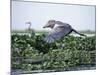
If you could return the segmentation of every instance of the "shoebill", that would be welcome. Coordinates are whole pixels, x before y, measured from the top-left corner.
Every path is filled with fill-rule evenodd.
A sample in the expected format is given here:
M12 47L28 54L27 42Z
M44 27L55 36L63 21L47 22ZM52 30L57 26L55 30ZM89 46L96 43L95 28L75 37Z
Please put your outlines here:
M87 36L85 35L80 33L74 29L72 28L70 24L59 21L53 20L49 20L45 26L42 28L51 28L52 30L44 39L45 42L48 43L52 43L63 38L64 37L70 34L71 32L72 34L72 31L80 35L81 36ZM59 25L57 26L55 28L55 25Z

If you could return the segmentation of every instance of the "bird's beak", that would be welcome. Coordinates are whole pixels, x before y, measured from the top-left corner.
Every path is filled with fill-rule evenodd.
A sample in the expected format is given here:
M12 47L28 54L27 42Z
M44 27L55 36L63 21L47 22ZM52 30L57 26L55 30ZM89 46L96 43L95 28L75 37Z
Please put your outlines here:
M46 26L42 27L45 28L46 28Z
M49 27L49 25L45 25L45 26L42 27L45 28Z

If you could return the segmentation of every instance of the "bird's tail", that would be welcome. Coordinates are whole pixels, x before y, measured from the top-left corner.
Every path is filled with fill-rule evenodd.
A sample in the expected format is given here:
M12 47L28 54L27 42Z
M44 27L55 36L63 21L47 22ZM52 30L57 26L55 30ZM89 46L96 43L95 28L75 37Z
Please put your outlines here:
M81 33L80 33L74 29L71 31L73 31L78 34L82 36L86 36L85 37L87 36L85 35Z

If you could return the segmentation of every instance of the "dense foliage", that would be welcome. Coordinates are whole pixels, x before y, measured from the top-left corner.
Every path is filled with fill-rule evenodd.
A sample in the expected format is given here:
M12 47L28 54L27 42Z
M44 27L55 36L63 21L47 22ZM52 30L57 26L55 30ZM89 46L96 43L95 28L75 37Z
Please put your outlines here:
M91 37L85 37L87 38L79 37L69 36L65 37L62 39L54 43L48 44L43 41L43 37L44 39L45 35L36 35L34 36L22 35L15 34L11 36L11 41L12 57L12 69L16 69L29 70L29 71L34 70L57 70L55 71L63 70L67 70L71 67L79 66L80 65L84 65L82 64L86 65L88 65L86 64L91 65L95 64L95 53L96 51L95 46L96 42L95 40L95 36Z

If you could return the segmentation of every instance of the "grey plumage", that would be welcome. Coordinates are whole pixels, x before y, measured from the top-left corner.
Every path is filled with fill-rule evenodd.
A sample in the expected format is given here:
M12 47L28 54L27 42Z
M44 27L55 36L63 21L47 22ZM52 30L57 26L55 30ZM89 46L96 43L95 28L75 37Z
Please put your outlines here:
M48 43L52 43L58 40L59 40L65 36L69 34L73 31L78 34L82 36L86 36L85 35L78 32L74 29L71 27L72 26L66 23L60 22L62 21L49 20L45 26L42 28L46 28L49 27L53 29L52 32L47 35L44 39L44 41ZM59 25L56 27L54 27L56 23L57 24Z

